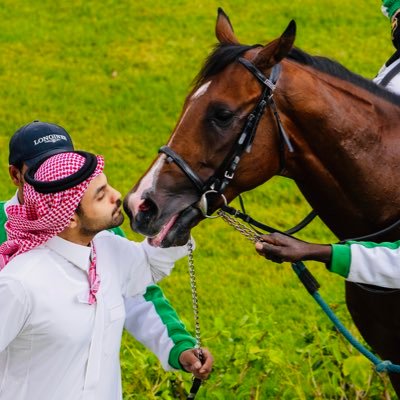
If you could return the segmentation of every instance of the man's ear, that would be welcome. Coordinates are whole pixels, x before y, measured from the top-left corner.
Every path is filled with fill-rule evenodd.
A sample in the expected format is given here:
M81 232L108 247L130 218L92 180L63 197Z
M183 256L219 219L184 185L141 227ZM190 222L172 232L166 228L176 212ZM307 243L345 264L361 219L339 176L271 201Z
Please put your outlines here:
M15 185L19 187L24 182L23 179L23 175L21 171L15 166L13 165L9 165L9 174L11 179L14 184Z
M79 225L79 217L77 213L75 212L71 218L70 222L68 226L69 229L76 229Z

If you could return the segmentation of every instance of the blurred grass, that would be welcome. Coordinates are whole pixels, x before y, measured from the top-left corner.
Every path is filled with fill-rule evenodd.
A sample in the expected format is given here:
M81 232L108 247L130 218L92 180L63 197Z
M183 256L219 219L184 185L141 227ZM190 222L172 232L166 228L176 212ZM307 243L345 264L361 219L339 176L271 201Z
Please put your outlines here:
M330 0L232 1L101 1L39 1L3 0L0 4L0 94L0 164L0 187L5 200L15 192L7 177L7 149L9 137L20 126L35 119L63 124L73 137L76 147L106 155L106 173L111 183L125 194L147 168L156 155L158 147L165 143L176 122L192 80L215 42L214 30L217 7L221 6L229 14L237 35L245 44L265 43L280 35L290 20L295 18L298 29L296 45L314 55L325 55L338 61L355 72L371 79L392 52L389 22L380 14L380 1ZM374 374L338 336L287 266L277 266L258 257L249 243L220 221L206 221L193 230L198 247L195 253L202 329L205 343L215 355L215 373L198 394L198 399L388 399L387 380ZM125 399L180 398L183 389L190 386L190 375L163 372L155 358L125 334L121 351ZM275 178L267 184L245 195L247 209L254 217L281 228L293 226L310 210L293 183L282 178ZM184 261L179 262L172 276L162 282L162 286L189 328L193 328L189 282ZM345 307L342 280L326 272L321 265L309 263L322 285L322 294L355 333ZM336 240L320 222L316 221L301 233L300 238L322 242ZM124 227L130 238L141 239L130 231L126 221ZM348 368L353 359L358 368Z

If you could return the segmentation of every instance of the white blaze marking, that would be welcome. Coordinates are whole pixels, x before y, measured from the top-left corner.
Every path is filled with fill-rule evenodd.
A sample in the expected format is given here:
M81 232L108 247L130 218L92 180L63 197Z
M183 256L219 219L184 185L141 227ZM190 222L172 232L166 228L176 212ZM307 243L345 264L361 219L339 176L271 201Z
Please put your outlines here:
M135 216L138 211L139 207L143 200L142 197L143 192L149 189L154 189L157 181L160 170L161 169L165 159L165 156L160 156L159 158L148 172L142 179L138 187L135 192L131 193L130 197L128 201L128 206Z
M181 119L180 120L178 125L173 133L170 138L168 142L168 145L170 145L175 135L175 132L178 131L183 121L191 106L190 104L189 104L186 109Z
M200 97L205 94L208 88L211 83L211 80L201 86L196 92L192 95L191 100L194 100Z
M173 139L174 136L176 131L178 131L181 125L184 120L186 115L191 107L191 102L197 99L206 93L207 90L212 81L210 80L201 86L191 97L188 105L179 123L174 132L171 136L169 141L168 144L170 144Z

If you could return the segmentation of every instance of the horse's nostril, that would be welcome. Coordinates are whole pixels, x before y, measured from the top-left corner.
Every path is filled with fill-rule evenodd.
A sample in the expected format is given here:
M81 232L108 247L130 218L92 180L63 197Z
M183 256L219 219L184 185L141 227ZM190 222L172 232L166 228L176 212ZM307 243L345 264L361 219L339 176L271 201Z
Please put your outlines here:
M150 223L151 220L157 217L158 213L158 208L156 204L153 200L149 198L144 198L138 207L138 212L136 216L136 219L138 223Z
M141 212L145 212L150 210L151 209L151 205L149 200L145 200L139 205L138 210Z
M156 204L152 199L146 198L138 205L137 212L134 221L133 221L136 231L143 234L147 236L153 236L157 234L159 230L159 226L157 224L153 224L154 221L157 220L158 214L158 208Z

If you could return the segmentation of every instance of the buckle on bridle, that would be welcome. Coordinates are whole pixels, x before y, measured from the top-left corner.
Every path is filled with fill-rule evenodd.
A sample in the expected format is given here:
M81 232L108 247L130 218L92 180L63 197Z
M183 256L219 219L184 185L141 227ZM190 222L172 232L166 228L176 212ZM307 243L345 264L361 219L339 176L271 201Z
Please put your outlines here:
M225 171L224 177L230 180L233 179L234 173L234 172L229 173L228 171Z

